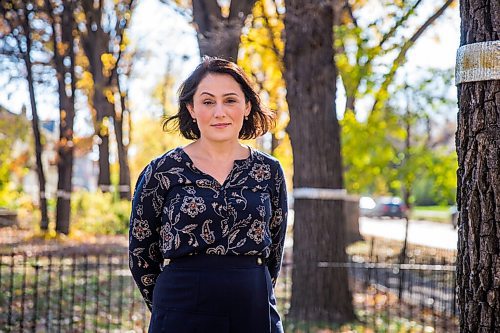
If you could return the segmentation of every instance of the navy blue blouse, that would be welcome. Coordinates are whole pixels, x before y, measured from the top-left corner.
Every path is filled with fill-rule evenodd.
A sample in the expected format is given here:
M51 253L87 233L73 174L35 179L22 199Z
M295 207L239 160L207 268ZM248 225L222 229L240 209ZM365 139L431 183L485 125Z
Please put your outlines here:
M201 253L217 255L259 255L265 257L274 286L280 269L283 251L287 217L287 195L284 175L278 160L267 154L250 148L250 154L248 158L235 161L233 167L224 183L220 184L215 178L197 169L182 148L178 147L153 160L142 172L138 179L132 203L129 237L129 264L133 277L150 309L155 281L160 272L164 259L171 259L193 254Z

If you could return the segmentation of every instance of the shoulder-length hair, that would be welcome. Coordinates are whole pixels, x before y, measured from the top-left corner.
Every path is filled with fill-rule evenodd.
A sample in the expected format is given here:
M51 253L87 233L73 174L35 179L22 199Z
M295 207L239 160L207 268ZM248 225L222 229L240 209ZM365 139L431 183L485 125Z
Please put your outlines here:
M212 57L204 57L202 61L181 85L178 92L179 98L179 108L177 114L166 118L163 122L163 127L164 131L177 130L187 139L195 140L200 138L200 132L197 123L194 123L186 105L193 105L193 97L197 89L199 84L209 73L231 75L240 86L245 96L245 101L251 103L251 110L246 121L244 120L243 125L239 133L239 139L252 139L264 134L272 128L275 124L275 114L261 104L260 97L252 87L250 81L242 69L234 63L220 58Z

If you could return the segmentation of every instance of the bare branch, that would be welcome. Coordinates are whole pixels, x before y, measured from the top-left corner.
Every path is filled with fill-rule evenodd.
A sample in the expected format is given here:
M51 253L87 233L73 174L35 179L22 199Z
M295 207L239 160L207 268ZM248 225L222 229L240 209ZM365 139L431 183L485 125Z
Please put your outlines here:
M417 7L421 4L422 0L417 0L413 6L397 21L395 23L393 27L385 34L380 42L380 45L384 44L389 38L393 37L399 27L403 25L411 16L415 11Z
M352 6L349 2L349 0L345 0L344 8L347 12L354 26L357 28L359 27L359 25L355 16L354 15Z
M391 67L388 73L384 75L384 81L381 86L376 97L375 96L375 101L372 107L371 112L375 111L377 107L384 103L386 98L382 98L381 92L386 91L388 87L394 79L395 74L397 70L405 60L406 54L410 48L426 30L428 28L437 20L451 4L455 0L447 0L433 15L428 18L412 36L412 37L405 42L401 48L399 53L393 62Z
M280 70L283 72L284 71L283 60L283 56L282 52L280 52L277 45L276 44L272 28L271 29L269 18L262 3L262 1L260 4L262 7L263 18L265 23L265 27L268 33L269 38L271 42L271 48L276 57L279 61L278 62L280 66ZM276 5L275 7L276 14L278 17L280 16L277 10Z

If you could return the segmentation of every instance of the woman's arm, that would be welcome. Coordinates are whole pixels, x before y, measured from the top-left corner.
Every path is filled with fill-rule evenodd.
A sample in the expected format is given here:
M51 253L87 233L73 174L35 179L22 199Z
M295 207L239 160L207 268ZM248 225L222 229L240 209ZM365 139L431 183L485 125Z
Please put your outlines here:
M152 310L153 291L157 277L161 271L160 266L163 260L160 250L159 243L160 238L159 233L162 206L163 202L160 183L154 176L155 166L156 164L154 160L143 170L139 177L135 188L130 219L129 240L129 266L133 277L149 309Z
M271 201L272 205L272 216L270 224L270 229L272 241L270 255L267 262L268 267L271 277L273 286L274 288L281 266L284 247L284 242L286 233L288 208L287 203L287 192L284 174L280 164L278 162L274 175L274 183L273 196Z

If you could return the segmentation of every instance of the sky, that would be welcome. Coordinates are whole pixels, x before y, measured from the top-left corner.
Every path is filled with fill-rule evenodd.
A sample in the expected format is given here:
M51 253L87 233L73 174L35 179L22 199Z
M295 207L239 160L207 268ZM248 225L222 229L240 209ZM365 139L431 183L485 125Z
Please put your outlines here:
M161 107L150 97L154 88L167 72L177 78L177 86L195 67L199 61L199 53L194 27L189 23L187 18L179 14L169 6L162 3L158 0L140 0L137 5L130 24L129 35L132 45L138 50L141 55L133 67L129 83L129 101L134 117L161 113ZM405 76L410 79L418 74L420 69L429 67L444 68L452 68L455 63L455 56L459 43L459 17L458 6L449 9L417 42L408 54L408 61L405 67ZM0 104L16 112L20 110L23 104L29 101L26 84L22 83L15 86L11 86L0 94ZM41 119L57 117L57 98L40 92L40 100L39 111ZM359 19L361 23L371 17L381 15L383 8L377 5L378 1L372 1L360 15ZM77 118L76 127L77 132L88 132L84 125L91 119L82 112ZM343 106L346 100L340 85L337 100L339 115L343 114ZM365 110L369 109L370 101L361 101L357 102L361 109L361 117L363 117L363 105ZM434 1L427 0L424 10L431 11L435 5ZM0 83L5 77L0 76ZM416 25L421 22L412 22Z
M456 5L455 7L449 7L445 12L433 25L428 28L415 44L407 53L407 61L403 68L398 69L399 80L416 81L419 77L419 73L422 73L422 69L433 68L443 69L454 68L456 59L456 50L458 49L460 40L460 24L459 9ZM375 18L383 16L384 10L379 1L372 0L361 10L357 12L360 25L365 26ZM409 21L411 28L406 35L413 33L437 8L442 5L443 1L424 1L420 8L421 12L426 14L418 20ZM373 104L372 99L367 98L357 100L357 107L358 111L357 118L361 120L365 119ZM338 84L337 101L337 113L341 117L345 108L345 92L341 84ZM451 118L456 119L457 107L449 110ZM451 98L456 98L456 89L453 85L449 92Z
M177 13L170 7L157 0L141 0L134 12L133 18L130 24L129 35L132 46L143 51L145 57L140 57L139 61L135 63L131 75L131 80L129 88L129 97L131 109L135 111L135 116L139 117L144 114L161 112L160 106L148 98L161 78L168 74L177 77L177 86L196 67L200 58L195 30L185 17Z

